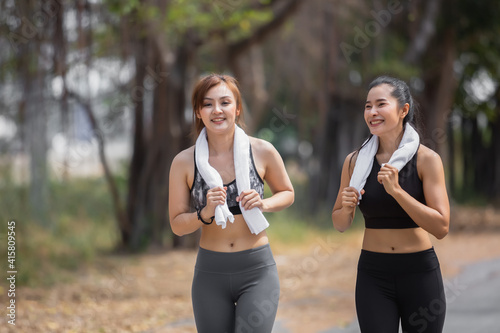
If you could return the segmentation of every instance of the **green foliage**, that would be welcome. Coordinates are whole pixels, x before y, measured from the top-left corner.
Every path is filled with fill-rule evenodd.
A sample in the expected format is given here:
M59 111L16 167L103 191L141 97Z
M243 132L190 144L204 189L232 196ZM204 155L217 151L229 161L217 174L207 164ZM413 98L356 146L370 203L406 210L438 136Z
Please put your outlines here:
M272 242L276 241L283 244L299 244L307 241L317 230L316 228L310 228L306 222L298 217L297 215L292 213L289 210L284 212L265 214L270 224L270 226L267 232Z
M413 77L419 77L420 72L419 68L403 63L400 59L392 59L385 58L376 60L370 68L370 76L375 77L381 75L388 75L398 77L406 81Z
M16 220L16 265L18 272L18 285L49 285L70 279L74 271L91 262L97 256L113 249L118 241L118 237L107 187L102 179L77 179L67 182L52 182L51 187L51 218L53 222L53 228L49 229L44 228L29 219L25 207L27 188L24 186L4 183L2 189L8 192L11 199L0 201L0 239L6 239L7 221ZM17 212L13 215L8 215L10 212Z
M130 13L134 10L140 7L141 5L139 0L105 0L105 3L110 11L119 15L125 15Z
M444 25L451 25L455 27L458 36L462 37L469 36L473 35L479 32L489 32L493 27L498 26L498 14L500 11L500 3L497 1L486 1L466 0L462 0L457 2L453 1L452 3L455 8L448 11L443 22Z
M259 25L267 22L272 19L273 15L270 9L266 7L260 10L251 9L249 2L244 0L235 1L225 0L218 0L214 1L204 0L176 0L169 3L165 11L163 20L160 25L164 30L166 34L170 38L169 43L176 39L179 44L186 41L181 37L190 34L194 34L201 40L209 39L215 36L228 36L229 40L235 40L250 35ZM157 20L162 16L159 7L149 6L143 6L138 9L139 18L144 22Z
M95 45L93 48L93 55L98 58L109 56L113 56L114 49L119 47L119 43L120 39L117 37L118 33L115 27L111 26L101 26L101 27L94 29L92 33Z
M469 206L474 207L483 208L487 207L491 205L491 198L489 198L484 194L474 190L469 187L467 188L462 187L454 192L453 198L453 202L458 205L463 206Z

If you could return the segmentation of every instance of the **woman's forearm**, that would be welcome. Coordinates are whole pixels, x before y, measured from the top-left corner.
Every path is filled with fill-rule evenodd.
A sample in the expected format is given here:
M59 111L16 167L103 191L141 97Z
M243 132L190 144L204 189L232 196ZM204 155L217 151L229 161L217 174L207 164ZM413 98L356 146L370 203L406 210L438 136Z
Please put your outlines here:
M448 234L449 226L449 219L438 211L418 201L401 188L392 195L402 208L403 208L413 221L423 229L435 236L438 239L442 239Z
M332 211L332 220L334 228L340 232L344 232L346 230L351 226L354 216L354 211L346 211L345 206L340 208Z
M294 193L291 189L275 193L270 197L262 200L262 212L275 212L280 211L288 207L293 204L294 200Z
M200 228L204 224L198 219L197 212L191 213L183 213L176 216L171 222L171 228L174 234L181 236L189 234L194 232ZM211 220L208 217L207 219L202 209L201 214L202 218L206 221Z

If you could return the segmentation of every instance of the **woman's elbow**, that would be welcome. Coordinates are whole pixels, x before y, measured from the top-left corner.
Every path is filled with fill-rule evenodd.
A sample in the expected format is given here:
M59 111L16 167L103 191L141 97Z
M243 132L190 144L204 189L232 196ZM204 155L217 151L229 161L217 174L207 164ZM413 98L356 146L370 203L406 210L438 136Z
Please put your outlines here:
M174 221L175 218L170 218L170 224L171 230L175 235L180 237L185 235L187 234L179 224Z
M449 224L446 224L442 226L434 235L438 240L440 240L447 236L449 232Z
M293 189L289 192L291 192L289 202L288 208L289 207L294 203L295 199L295 194Z
M334 223L336 222L333 222L334 230L335 228L338 232L343 233L348 229L349 229L350 225L339 224L341 225Z
M270 209L272 210L266 210L266 208L263 208L264 211L279 211L285 209L289 207L293 204L295 199L295 195L293 189L292 189L281 192L280 195L281 195L280 200L278 203L277 207L273 208Z
M336 226L334 223L334 229L341 233L343 233L349 228L345 227L342 227Z
M171 223L171 225L170 223L171 229L173 233L174 235L175 233L175 235L180 237L185 235L185 233L179 228L174 225L176 224Z
M334 229L341 233L343 233L350 227L350 223L344 224L346 223L342 223L339 221L337 221L337 217L332 212L332 221Z

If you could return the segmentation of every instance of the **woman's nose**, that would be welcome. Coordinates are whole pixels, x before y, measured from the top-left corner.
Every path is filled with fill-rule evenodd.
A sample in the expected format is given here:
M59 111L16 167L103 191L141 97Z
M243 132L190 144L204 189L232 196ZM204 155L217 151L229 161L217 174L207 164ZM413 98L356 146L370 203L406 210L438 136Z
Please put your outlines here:
M221 113L222 112L221 107L222 106L218 103L215 104L214 112L219 113Z
M376 107L372 107L369 112L370 115L378 115L378 109Z

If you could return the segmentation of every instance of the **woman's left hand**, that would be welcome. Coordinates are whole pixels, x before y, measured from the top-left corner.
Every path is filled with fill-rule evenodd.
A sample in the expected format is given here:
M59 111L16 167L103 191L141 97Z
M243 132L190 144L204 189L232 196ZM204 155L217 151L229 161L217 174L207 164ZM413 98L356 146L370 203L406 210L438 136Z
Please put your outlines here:
M236 199L237 202L241 202L242 205L245 210L249 210L253 208L257 207L262 210L263 210L263 203L261 198L259 194L253 189L249 189L251 190L242 191L238 197Z
M400 189L398 178L398 174L399 172L397 168L391 165L387 164L383 164L378 174L377 179L379 183L383 185L387 193L394 197L395 192Z

